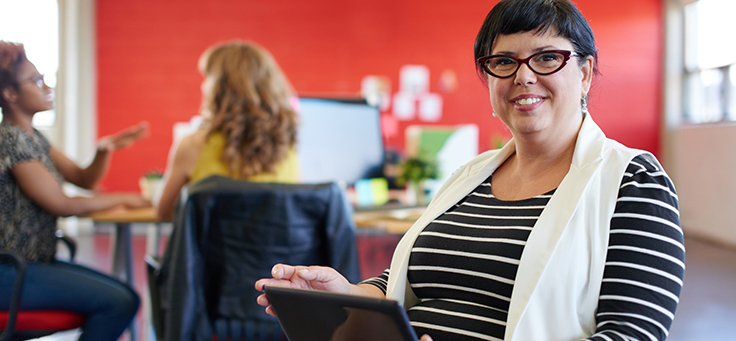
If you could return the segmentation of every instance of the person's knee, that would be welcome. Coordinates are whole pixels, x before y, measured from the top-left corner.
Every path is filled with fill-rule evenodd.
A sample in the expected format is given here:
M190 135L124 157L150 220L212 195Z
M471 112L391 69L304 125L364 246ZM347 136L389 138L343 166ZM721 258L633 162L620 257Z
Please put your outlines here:
M137 293L129 288L125 288L125 290L120 290L114 298L110 297L111 299L108 304L110 309L114 311L114 315L121 317L128 317L132 319L137 312L140 306L140 299Z
M134 316L137 312L140 306L140 298L138 294L133 290L129 290L129 293L128 297L124 299L124 304L121 304L121 309L125 309L128 315Z

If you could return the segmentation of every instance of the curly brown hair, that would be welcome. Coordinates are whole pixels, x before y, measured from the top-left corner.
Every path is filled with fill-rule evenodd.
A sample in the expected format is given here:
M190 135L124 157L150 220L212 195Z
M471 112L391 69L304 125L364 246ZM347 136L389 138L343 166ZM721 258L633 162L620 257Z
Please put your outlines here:
M242 178L261 173L274 173L276 164L284 159L289 151L295 146L297 131L297 116L290 103L292 96L291 86L274 59L265 49L252 42L234 41L210 47L200 58L200 71L206 78L203 84L203 103L202 108L208 137L217 132L224 136L225 146L222 155L222 160L232 172Z
M19 67L23 62L27 60L26 53L23 44L4 41L0 40L0 91L8 87L11 87L18 91L19 85L17 75ZM0 94L0 108L6 108L7 104L3 97Z

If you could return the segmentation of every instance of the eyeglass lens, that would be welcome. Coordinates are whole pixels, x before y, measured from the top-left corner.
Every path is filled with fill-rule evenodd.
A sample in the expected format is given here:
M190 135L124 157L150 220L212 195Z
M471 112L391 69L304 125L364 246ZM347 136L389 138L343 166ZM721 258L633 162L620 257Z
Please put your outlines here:
M21 82L32 81L37 87L42 88L45 84L45 80L44 75L40 74L38 75L36 75L30 78L27 78L23 80L18 81Z
M40 75L33 77L31 80L40 88L44 86L45 84L44 75Z
M527 61L507 56L498 56L486 60L484 67L488 72L497 77L508 77L515 73L519 67L521 62L525 62L533 72L544 75L556 72L562 67L566 60L565 55L558 52L541 52L530 56Z

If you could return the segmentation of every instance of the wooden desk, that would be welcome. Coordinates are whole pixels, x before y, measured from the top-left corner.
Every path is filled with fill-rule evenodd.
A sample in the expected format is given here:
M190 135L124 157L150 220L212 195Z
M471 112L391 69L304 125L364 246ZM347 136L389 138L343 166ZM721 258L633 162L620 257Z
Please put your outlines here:
M414 223L425 210L427 207L412 207L408 208L403 208L386 210L364 211L358 211L354 212L353 216L357 227L361 227L378 229L389 234L394 234L403 235Z
M86 217L92 218L94 222L121 223L157 223L161 222L158 218L153 207L148 208L124 210L114 210L94 212Z

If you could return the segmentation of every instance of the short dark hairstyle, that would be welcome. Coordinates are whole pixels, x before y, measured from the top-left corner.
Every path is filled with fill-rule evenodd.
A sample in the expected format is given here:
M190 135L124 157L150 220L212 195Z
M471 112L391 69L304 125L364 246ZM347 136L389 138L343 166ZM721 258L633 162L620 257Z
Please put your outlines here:
M10 87L18 91L19 87L17 76L19 66L25 61L27 60L23 44L4 41L0 40L0 91L8 87ZM7 104L0 93L0 108L5 108Z
M573 44L575 52L581 55L579 59L581 65L588 56L594 56L594 73L598 74L598 56L593 33L587 21L571 1L567 0L503 0L494 6L487 16L475 40L474 51L476 70L481 78L485 79L483 68L478 62L478 58L491 54L493 44L500 33L504 35L532 31L538 34L543 34L551 28L557 31L559 36L567 38Z

